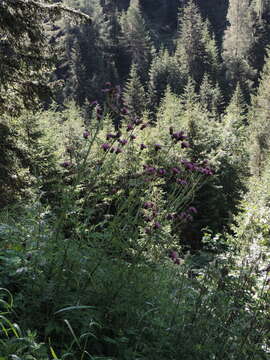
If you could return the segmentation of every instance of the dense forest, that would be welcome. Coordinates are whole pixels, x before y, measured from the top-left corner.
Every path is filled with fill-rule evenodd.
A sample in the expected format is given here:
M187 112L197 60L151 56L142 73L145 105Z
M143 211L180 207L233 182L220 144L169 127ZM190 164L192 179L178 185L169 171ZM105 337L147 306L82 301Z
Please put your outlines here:
M1 0L0 6L0 360L257 360L270 360L270 0Z

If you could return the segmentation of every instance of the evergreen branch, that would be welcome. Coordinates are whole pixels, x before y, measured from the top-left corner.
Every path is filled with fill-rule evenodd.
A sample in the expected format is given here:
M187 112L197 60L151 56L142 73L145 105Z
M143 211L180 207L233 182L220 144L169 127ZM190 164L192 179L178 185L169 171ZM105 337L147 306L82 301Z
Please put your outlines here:
M37 1L33 0L6 0L7 2L8 3L13 4L18 7L18 4L25 5L29 4L29 5L34 7L40 10L47 11L57 11L68 13L72 15L76 15L81 18L87 21L91 22L91 17L88 15L78 10L73 9L63 5L57 4L43 4Z

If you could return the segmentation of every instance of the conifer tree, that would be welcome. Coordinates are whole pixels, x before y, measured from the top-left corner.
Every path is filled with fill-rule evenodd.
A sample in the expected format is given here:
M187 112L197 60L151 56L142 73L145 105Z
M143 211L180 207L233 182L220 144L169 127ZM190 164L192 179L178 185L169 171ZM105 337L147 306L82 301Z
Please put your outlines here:
M211 63L214 59L212 41L210 34L208 34L208 27L204 23L200 13L194 2L190 0L180 13L179 18L179 34L177 39L176 52L176 56L182 71L186 78L189 76L193 77L196 83L200 83L205 71L211 74ZM209 43L211 38L211 44ZM206 44L207 42L208 50Z
M161 49L157 56L154 57L149 71L149 89L148 89L150 96L152 104L158 104L164 93L168 85L174 93L179 94L183 89L184 83L180 67L175 56L170 55L167 49Z
M256 19L250 0L230 0L227 18L229 25L224 34L223 49L223 59L224 59L227 71L227 78L230 85L234 88L238 81L240 83L242 88L245 89L250 88L252 84L252 78L254 78L255 74L250 64L250 53L255 41L254 36L254 26Z
M213 83L210 78L207 72L204 76L201 84L199 93L200 101L204 109L205 109L213 116L217 119L218 119L222 106L223 102L223 98L221 92L221 90L217 82L216 82L215 86Z
M150 64L154 50L150 35L140 7L140 0L131 0L129 7L127 12L123 12L120 18L120 22L122 35L122 43L124 47L131 57L131 61L137 64L138 70L144 81L146 80L147 76L148 68Z
M251 141L250 152L251 160L250 164L252 173L256 175L260 175L262 173L265 163L266 158L269 157L270 143L270 72L270 50L268 49L264 67L262 72L260 81L257 93L252 99L252 105L250 111L249 117L250 123L250 143Z
M50 92L47 83L48 75L50 72L53 59L52 52L45 34L45 22L52 21L59 17L63 12L89 20L88 16L83 14L78 11L67 8L60 4L46 4L42 2L31 0L27 1L19 0L6 0L0 2L0 30L1 34L0 45L0 113L7 112L17 112L25 107L30 108L41 99L46 99Z
M237 161L243 165L243 159L240 160L241 156L245 153L245 149L244 149L247 131L247 108L241 88L239 82L236 87L230 102L228 106L225 111L225 114L223 118L223 131L221 136L224 149L232 156L235 158L238 157Z
M123 98L126 105L130 114L135 118L141 116L143 112L146 108L147 103L146 98L146 94L143 85L142 85L138 71L138 67L134 62L131 67L130 74L128 79L125 85L123 93Z

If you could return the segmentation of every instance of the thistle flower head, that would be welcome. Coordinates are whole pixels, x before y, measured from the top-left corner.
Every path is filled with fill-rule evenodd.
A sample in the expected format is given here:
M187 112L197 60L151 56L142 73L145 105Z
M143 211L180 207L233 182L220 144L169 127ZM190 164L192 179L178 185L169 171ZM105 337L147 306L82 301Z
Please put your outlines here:
M86 129L83 133L84 140L85 139L86 139L90 136L90 132L87 130Z
M107 143L105 143L101 145L101 147L104 151L108 151L110 149L110 145Z

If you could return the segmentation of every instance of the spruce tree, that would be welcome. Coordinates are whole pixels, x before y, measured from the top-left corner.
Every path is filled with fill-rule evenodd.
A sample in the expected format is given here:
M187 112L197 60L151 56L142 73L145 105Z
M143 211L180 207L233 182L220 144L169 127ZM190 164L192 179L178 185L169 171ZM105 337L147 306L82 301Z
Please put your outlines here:
M210 42L211 37L208 33L208 28L204 23L198 8L192 0L190 0L180 13L179 18L179 34L177 39L176 50L175 54L182 72L185 77L192 76L197 84L201 82L204 72L211 73L211 63L214 60L212 44Z
M154 49L149 32L140 7L140 0L131 0L130 5L127 12L123 12L120 18L121 32L121 40L123 45L127 52L130 56L132 62L136 63L138 67L138 70L144 81L146 80L149 66L153 55Z
M264 67L261 76L257 93L252 99L252 104L249 115L250 125L250 155L251 159L250 164L252 173L256 175L260 175L264 168L266 158L269 157L270 143L270 72L270 49L268 49Z
M128 79L125 85L123 93L123 97L125 104L127 107L130 115L135 118L141 116L143 112L146 108L147 103L146 98L146 94L143 86L141 82L138 70L138 67L134 62L131 67L130 74Z
M31 0L26 1L20 0L6 0L0 2L0 30L1 34L0 45L0 114L4 112L19 112L23 107L31 108L41 99L45 100L50 93L47 81L52 65L54 58L46 36L45 25L49 20L54 21L64 12L64 13L83 18L90 21L90 17L78 11L70 9L60 4L45 4L42 2Z
M207 110L214 118L218 119L221 111L222 110L223 98L220 87L219 87L218 83L214 84L209 75L206 73L203 78L200 88L199 94L200 100L201 105L202 104L203 108Z
M149 71L149 92L152 104L158 104L164 93L168 85L174 93L179 94L183 89L184 85L184 81L182 73L178 63L176 57L170 55L167 49L161 49L157 56L154 57Z
M252 69L250 62L250 53L255 41L254 34L254 26L256 19L250 0L230 0L230 2L227 16L227 20L229 25L225 31L223 45L223 58L225 63L227 79L230 85L234 88L239 81L242 88L247 91L252 86L252 80L255 76L254 69Z

